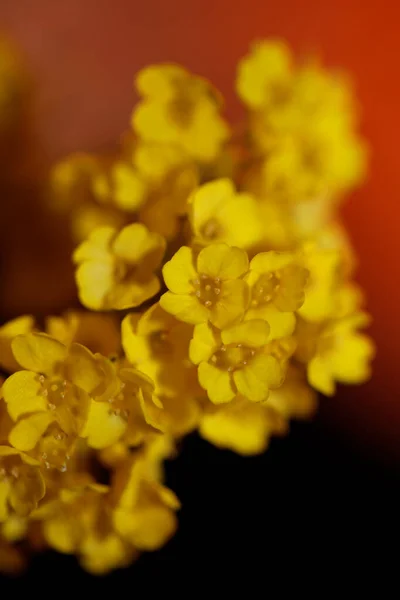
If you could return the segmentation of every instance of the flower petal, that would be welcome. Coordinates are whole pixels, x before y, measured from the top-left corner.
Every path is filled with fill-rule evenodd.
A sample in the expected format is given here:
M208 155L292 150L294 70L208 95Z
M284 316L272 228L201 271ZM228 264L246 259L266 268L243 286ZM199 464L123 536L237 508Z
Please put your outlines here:
M37 413L22 419L14 426L9 435L9 441L12 446L21 451L29 451L34 448L48 427L54 420L54 416L48 412L44 413Z
M36 374L31 371L19 371L8 378L3 385L3 393L4 399L7 405L7 410L13 421L17 421L20 416L29 413L47 411L47 401L45 397L40 394L41 389L41 385Z
M198 364L204 361L208 361L211 356L217 349L219 345L217 340L211 327L208 323L197 324L194 330L193 337L189 346L189 358L194 364Z
M199 253L197 261L197 269L199 273L207 275L214 278L219 278L223 280L231 279L235 279L244 275L248 269L248 257L245 251L236 247L231 247L223 243L212 244L205 248Z
M226 371L221 370L206 362L201 362L198 368L198 377L200 385L206 390L209 398L214 404L219 404L229 402L234 398L236 394L231 383L231 379L229 373Z
M296 325L296 318L294 313L290 312L282 312L278 310L274 304L270 303L258 307L249 309L246 314L246 319L252 320L255 319L263 319L268 323L270 330L269 341L286 337L292 335Z
M282 381L282 370L278 362L274 357L266 355L261 355L253 358L246 367L234 372L234 381L240 394L254 402L261 402L267 399L270 387L278 386Z
M261 347L267 344L269 340L270 327L266 321L258 319L246 321L223 331L221 334L222 340L224 344L236 344L240 343L246 346L257 348Z
M197 274L193 264L193 253L192 249L186 246L182 246L164 266L162 271L165 283L170 291L176 294L188 294L193 291L193 286L192 281L197 279Z
M101 368L101 364L96 359L92 352L82 345L77 343L72 343L69 349L66 364L66 378L74 384L90 394L94 392L101 384L104 384L105 374Z
M116 414L113 414L112 409L108 403L98 402L92 401L91 404L87 423L81 435L87 438L87 442L90 448L101 449L109 447L118 441L125 432L127 425L126 421Z
M248 305L250 294L248 286L246 282L240 279L236 280L224 281L222 284L221 293L218 300L210 310L209 319L213 325L221 329L230 326L242 318Z
M269 251L267 252L262 252L258 254L251 260L250 265L250 270L255 271L259 273L265 273L274 272L284 267L293 262L294 256L291 252L285 252Z
M19 364L25 369L33 371L37 373L52 373L58 365L64 361L67 350L64 344L44 333L29 333L24 335L20 335L14 338L12 342L12 349L15 357Z
M208 320L209 312L207 308L199 302L195 296L187 295L178 295L171 292L166 292L160 299L160 306L166 311L173 315L178 319L186 323L195 324L202 323Z

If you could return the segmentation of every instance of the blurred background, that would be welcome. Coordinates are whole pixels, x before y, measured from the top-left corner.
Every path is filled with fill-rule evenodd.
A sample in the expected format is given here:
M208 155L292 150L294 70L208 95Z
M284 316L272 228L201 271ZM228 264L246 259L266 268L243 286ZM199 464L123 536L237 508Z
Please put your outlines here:
M340 532L360 541L378 494L392 536L396 536L395 507L400 499L400 175L399 133L400 129L400 84L398 58L400 51L400 4L390 0L183 0L69 0L63 3L52 0L0 0L0 29L15 40L25 55L35 86L33 109L36 159L38 168L67 153L76 150L97 150L109 147L127 125L134 100L132 81L136 71L148 63L173 60L210 79L225 94L228 116L234 118L239 109L232 90L236 63L254 39L271 36L284 38L299 54L317 51L327 66L345 68L353 77L362 111L362 131L372 149L369 179L364 186L350 197L342 213L359 257L358 280L367 291L368 307L374 319L371 331L378 348L372 380L364 386L341 389L335 399L322 399L319 415L313 424L295 425L289 439L274 441L266 457L246 460L212 449L196 440L185 441L185 453L169 471L171 484L184 501L180 534L161 553L143 558L134 568L138 578L167 567L172 575L179 564L200 561L203 547L213 539L210 562L235 551L225 543L236 532L238 548L255 544L254 530L272 534L272 547L281 539L280 532L308 534L324 509L325 533L339 537ZM26 278L37 292L37 309L46 311L41 290L47 274L40 271L43 259L59 261L60 256L51 256L52 236L61 234L44 226L39 234L46 250L35 250L34 238L29 242L36 268L23 269L23 241L30 238L29 213L15 201L11 217L20 221L18 238L2 233L2 241L21 249L19 263L3 270L3 289L13 282L13 307L18 296L18 274ZM46 281L47 302L54 307L66 291ZM2 307L3 315L11 315L6 292ZM21 287L19 308L26 311ZM35 571L38 578L45 568L42 562ZM372 522L378 533L385 524ZM7 194L0 200L6 208ZM218 542L221 531L225 542ZM302 551L295 545L291 552Z

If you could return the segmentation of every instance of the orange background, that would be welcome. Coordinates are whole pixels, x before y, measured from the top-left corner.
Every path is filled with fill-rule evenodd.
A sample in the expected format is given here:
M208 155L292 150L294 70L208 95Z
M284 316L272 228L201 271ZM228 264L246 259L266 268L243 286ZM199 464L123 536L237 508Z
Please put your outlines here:
M367 290L370 310L374 318L372 332L378 347L373 380L361 388L341 390L337 398L322 403L322 419L359 440L376 455L382 454L400 460L400 235L400 155L398 142L400 131L400 4L395 0L166 0L64 0L2 0L0 4L0 27L16 40L25 52L37 84L35 107L36 127L46 154L52 158L77 149L96 149L109 144L126 128L133 101L132 82L134 73L145 64L160 61L176 61L211 79L226 95L228 115L235 116L238 107L232 93L236 62L253 39L268 36L282 36L299 52L318 51L329 66L343 67L353 74L363 110L363 130L373 149L369 181L353 195L344 210L344 216L360 258L359 280Z

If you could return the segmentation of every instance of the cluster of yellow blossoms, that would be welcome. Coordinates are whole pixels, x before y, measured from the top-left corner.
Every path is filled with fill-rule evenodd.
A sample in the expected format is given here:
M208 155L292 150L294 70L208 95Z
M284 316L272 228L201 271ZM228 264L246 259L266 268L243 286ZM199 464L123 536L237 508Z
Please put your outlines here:
M343 195L363 179L367 151L356 134L356 114L348 80L327 72L313 59L296 65L286 45L278 40L257 43L239 65L235 87L247 111L246 122L233 132L221 115L221 97L207 81L174 64L153 65L140 71L135 83L139 98L130 126L114 155L75 154L56 164L51 174L47 198L53 209L67 215L77 247L73 255L79 299L84 308L48 318L39 325L32 316L22 316L0 327L0 364L6 375L0 398L0 562L14 548L29 546L37 550L47 547L77 555L85 569L99 574L130 563L139 552L159 548L175 532L179 500L163 483L162 462L176 451L174 441L195 430L214 445L248 455L264 452L271 436L286 433L290 419L308 417L316 408L316 392L333 396L337 383L357 384L369 377L373 346L362 330L368 323L360 290L353 282L354 255L336 212Z

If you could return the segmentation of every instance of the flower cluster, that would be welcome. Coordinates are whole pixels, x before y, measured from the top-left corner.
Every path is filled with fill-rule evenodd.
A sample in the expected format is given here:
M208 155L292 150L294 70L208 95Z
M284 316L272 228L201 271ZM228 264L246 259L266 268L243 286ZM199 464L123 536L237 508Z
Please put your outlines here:
M307 418L315 411L317 394L334 395L337 384L358 384L368 379L374 347L363 331L370 319L363 309L363 295L353 281L354 254L337 215L338 202L363 178L367 151L356 133L356 113L348 80L325 71L314 59L297 65L283 41L268 41L257 43L238 66L237 91L247 110L246 122L233 131L222 116L222 99L210 83L171 63L144 68L135 79L139 101L117 151L109 155L76 154L60 161L51 171L46 198L54 210L67 216L76 245L73 257L79 299L84 308L48 318L42 324L26 314L0 327L0 365L6 375L0 397L0 566L7 567L6 555L23 539L35 550L47 547L77 555L84 568L97 575L128 564L141 552L160 548L175 532L179 500L163 483L162 462L175 453L175 440L194 431L213 444L247 456L264 452L272 435L286 434L291 418Z

